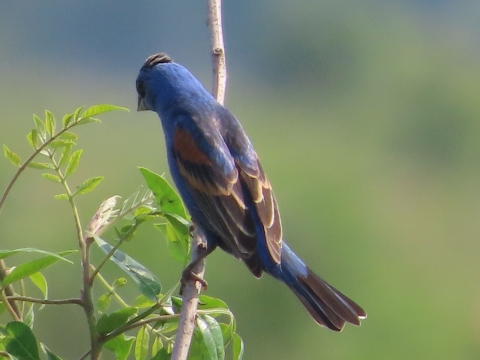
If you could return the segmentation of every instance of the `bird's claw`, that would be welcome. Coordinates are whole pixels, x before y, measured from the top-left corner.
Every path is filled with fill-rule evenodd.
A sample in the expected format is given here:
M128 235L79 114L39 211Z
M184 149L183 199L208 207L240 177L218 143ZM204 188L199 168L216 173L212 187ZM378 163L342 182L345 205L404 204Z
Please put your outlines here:
M185 287L189 281L193 281L198 282L200 283L203 291L207 290L208 288L208 284L206 280L201 277L197 274L195 274L188 266L183 272L182 276L181 281L180 295L184 295L183 294Z

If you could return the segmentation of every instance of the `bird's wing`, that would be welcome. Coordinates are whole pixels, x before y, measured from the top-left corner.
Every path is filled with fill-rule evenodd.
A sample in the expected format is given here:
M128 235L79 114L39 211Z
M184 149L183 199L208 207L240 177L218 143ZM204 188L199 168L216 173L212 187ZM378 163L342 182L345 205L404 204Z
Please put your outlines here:
M188 126L178 126L174 132L173 147L176 162L188 188L198 207L208 222L205 226L219 236L227 248L236 256L242 258L254 275L261 276L262 268L257 247L258 236L254 218L256 210L263 225L268 248L272 258L276 263L280 263L281 235L281 228L275 201L269 184L259 163L254 151L240 153L242 138L236 138L238 144L226 142L227 138L222 137L221 132L217 130L215 120L201 121L196 120ZM254 201L255 209L249 208L250 198Z
M270 183L265 174L258 157L240 124L231 112L227 108L222 108L219 116L223 121L221 128L223 137L232 156L235 160L236 166L240 176L240 181L247 189L252 199L264 231L267 248L271 258L278 265L281 261L282 235L282 230L281 221L276 200Z

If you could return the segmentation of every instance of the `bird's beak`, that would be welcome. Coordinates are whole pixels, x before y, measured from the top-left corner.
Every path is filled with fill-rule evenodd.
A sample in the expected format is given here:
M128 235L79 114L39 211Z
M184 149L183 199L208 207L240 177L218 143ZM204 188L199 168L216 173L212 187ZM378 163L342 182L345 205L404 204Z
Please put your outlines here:
M139 96L138 99L137 111L142 111L149 110L145 103L144 98Z

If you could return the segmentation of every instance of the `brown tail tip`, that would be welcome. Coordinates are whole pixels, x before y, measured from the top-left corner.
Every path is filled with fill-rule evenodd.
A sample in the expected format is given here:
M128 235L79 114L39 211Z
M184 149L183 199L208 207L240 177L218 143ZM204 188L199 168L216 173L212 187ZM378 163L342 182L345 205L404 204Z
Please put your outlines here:
M291 288L317 323L330 329L336 331L341 331L347 322L359 326L361 319L365 319L367 316L366 312L356 303L308 269L307 276L297 277L298 283Z

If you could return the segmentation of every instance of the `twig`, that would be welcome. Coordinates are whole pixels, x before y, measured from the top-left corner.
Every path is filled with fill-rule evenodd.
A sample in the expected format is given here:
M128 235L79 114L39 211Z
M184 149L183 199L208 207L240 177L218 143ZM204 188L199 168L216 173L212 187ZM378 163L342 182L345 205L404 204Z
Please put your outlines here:
M201 290L202 284L194 279L192 279L185 283L183 288L182 305L179 324L173 350L171 360L183 360L187 359L195 325L196 313L199 299L198 297ZM196 261L201 255L202 251L205 251L204 238L203 234L195 228L193 239L192 262ZM198 263L192 270L199 278L203 278L205 270L205 259L201 259Z
M34 151L32 155L18 168L12 179L7 186L7 187L0 200L0 212L13 186L16 182L18 178L28 166L31 161L53 141L57 139L61 135L72 127L76 125L76 123L73 123L60 131L56 134L46 141ZM12 316L18 320L22 318L22 315L16 304L13 301L8 304L5 304L9 309L13 311ZM0 281L6 276L6 266L2 258L0 261ZM14 291L12 285L8 285L4 290L5 294L8 296L14 295Z
M162 321L178 318L179 316L178 314L175 314L171 315L160 315L156 316L146 319L134 322L126 326L124 326L116 330L101 338L101 342L105 342L129 330L141 327L145 325L149 324L153 322Z
M2 301L9 312L16 322L17 321L22 321L21 315L20 317L15 310L11 305L11 304L15 304L14 301L10 301L8 300L4 290L3 290L1 291L0 292L0 296ZM18 307L16 310L18 311Z
M14 300L8 300L5 304L5 305L11 314L13 318L17 320L21 320L22 315L17 305ZM7 272L5 263L4 263L3 259L0 259L0 281L4 281L2 280L7 276ZM10 285L5 287L3 291L6 296L6 297L13 296L14 294L13 287Z
M58 305L73 304L83 306L82 300L76 298L68 299L56 300L40 299L22 296L8 296L7 299L9 300L26 302L33 303L37 303L47 305Z
M220 104L224 103L227 76L226 69L225 50L224 48L221 15L221 0L208 0L208 24L211 34L212 55L213 69L213 88L212 93ZM183 302L181 313L181 317L172 355L172 360L183 360L187 359L189 349L195 325L195 321L198 302L198 298L201 288L201 284L195 280L190 280L185 284L182 298ZM192 262L196 261L205 247L203 234L196 230L192 242L193 240ZM202 259L193 270L199 277L203 278L205 267L205 259Z
M97 273L97 274L96 278L105 286L108 291L117 301L120 305L124 307L128 307L129 306L118 294L115 290L108 282L100 273ZM89 268L93 271L97 270L96 269L91 263Z
M225 97L227 76L225 51L223 37L223 32L221 12L221 0L208 0L208 23L211 34L213 81L213 87L212 92L219 103L223 105Z

